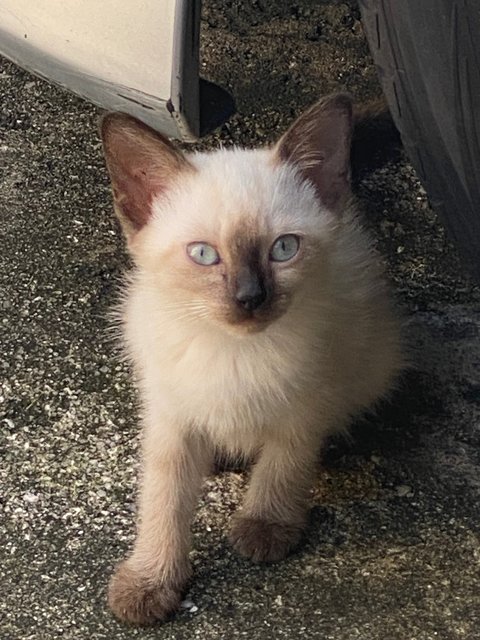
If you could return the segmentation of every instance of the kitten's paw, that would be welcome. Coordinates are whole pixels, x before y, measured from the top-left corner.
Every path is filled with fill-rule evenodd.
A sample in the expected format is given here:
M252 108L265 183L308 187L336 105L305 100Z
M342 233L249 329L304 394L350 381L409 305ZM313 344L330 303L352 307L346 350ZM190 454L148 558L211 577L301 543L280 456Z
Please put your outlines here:
M293 524L274 522L242 516L237 516L232 527L229 538L232 545L239 554L256 562L275 562L283 559L297 546L301 539L304 526L303 523Z
M121 563L117 568L110 581L108 593L108 604L113 613L119 618L126 622L143 625L165 620L180 607L182 596L182 589L163 583L156 583L131 566L128 560Z

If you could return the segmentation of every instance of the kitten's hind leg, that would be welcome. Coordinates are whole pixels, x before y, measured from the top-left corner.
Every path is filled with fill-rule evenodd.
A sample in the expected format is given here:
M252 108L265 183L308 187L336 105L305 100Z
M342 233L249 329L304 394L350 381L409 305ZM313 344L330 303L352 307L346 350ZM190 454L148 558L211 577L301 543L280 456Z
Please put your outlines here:
M201 439L190 436L181 436L178 429L171 428L166 432L146 429L144 444L144 471L140 495L138 532L132 555L117 567L109 586L108 602L111 609L120 618L131 623L144 624L165 619L179 607L186 584L190 576L189 554L190 538L190 523L203 477L208 472L211 456L208 447Z
M253 469L250 485L247 492L242 511L235 516L230 535L230 541L238 553L257 562L274 562L282 559L297 546L300 541L306 524L308 508L308 495L313 483L316 468L317 450L316 442L307 440L291 442L272 440L266 442Z

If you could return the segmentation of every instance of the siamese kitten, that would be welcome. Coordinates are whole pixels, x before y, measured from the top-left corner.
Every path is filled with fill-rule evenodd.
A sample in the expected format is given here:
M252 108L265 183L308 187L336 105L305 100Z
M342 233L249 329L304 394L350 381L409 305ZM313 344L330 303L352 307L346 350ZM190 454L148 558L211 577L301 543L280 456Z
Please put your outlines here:
M112 183L116 213L121 223L135 267L125 291L123 314L125 340L138 377L143 406L143 469L137 538L132 553L116 570L109 587L109 606L118 617L129 622L146 623L164 619L177 608L190 575L189 553L190 523L204 476L209 473L216 447L256 459L243 506L233 522L229 540L238 553L255 561L280 561L299 542L307 517L309 492L314 481L317 455L326 435L346 428L353 415L371 405L388 390L401 366L398 328L370 242L357 221L350 191L350 150L353 109L349 97L341 94L324 98L303 114L273 147L255 150L231 149L184 155L162 136L127 115L109 114L102 121L102 135L106 160Z

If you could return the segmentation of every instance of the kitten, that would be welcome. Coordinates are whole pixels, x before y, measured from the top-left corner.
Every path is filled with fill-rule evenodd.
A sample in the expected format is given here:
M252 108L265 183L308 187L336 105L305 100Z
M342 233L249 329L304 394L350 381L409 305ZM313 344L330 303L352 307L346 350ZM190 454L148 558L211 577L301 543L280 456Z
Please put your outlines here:
M352 417L387 392L401 366L398 328L369 239L359 225L351 198L349 157L352 128L352 109L349 97L339 94L322 99L297 120L274 147L257 150L228 149L185 156L160 135L127 115L108 114L101 125L104 150L113 188L114 202L135 266L125 294L123 314L126 343L138 377L143 404L143 470L137 539L132 553L116 570L109 587L109 604L114 613L125 621L144 623L162 620L178 607L189 576L189 526L203 478L210 470L215 448L256 458L242 511L235 517L229 538L237 552L255 561L280 561L298 543L307 519L309 492L314 481L318 450L327 435L345 428Z

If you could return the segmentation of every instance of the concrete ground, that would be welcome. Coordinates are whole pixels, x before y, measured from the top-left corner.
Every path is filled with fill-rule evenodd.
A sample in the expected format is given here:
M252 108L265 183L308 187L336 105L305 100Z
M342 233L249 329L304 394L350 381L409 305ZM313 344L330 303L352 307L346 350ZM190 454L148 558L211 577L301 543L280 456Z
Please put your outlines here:
M121 362L108 330L108 310L115 299L116 281L128 263L111 211L110 195L96 128L98 110L1 60L0 65L0 299L1 318L0 495L2 514L0 525L0 636L1 640L220 639L318 638L324 640L474 640L480 638L480 295L463 270L406 159L391 163L362 181L357 192L406 316L406 331L414 366L389 402L353 428L351 441L334 440L327 446L313 497L314 507L304 546L292 558L275 566L256 566L234 555L226 541L229 520L240 501L246 478L229 471L208 479L194 524L194 577L184 609L169 623L149 629L128 628L112 618L105 605L105 586L114 564L133 543L138 409L127 366ZM200 145L212 149L220 142L252 145L275 139L296 113L324 92L344 87L361 100L379 93L354 2L228 2L206 1L202 35L203 73L230 88L238 100L238 115Z

